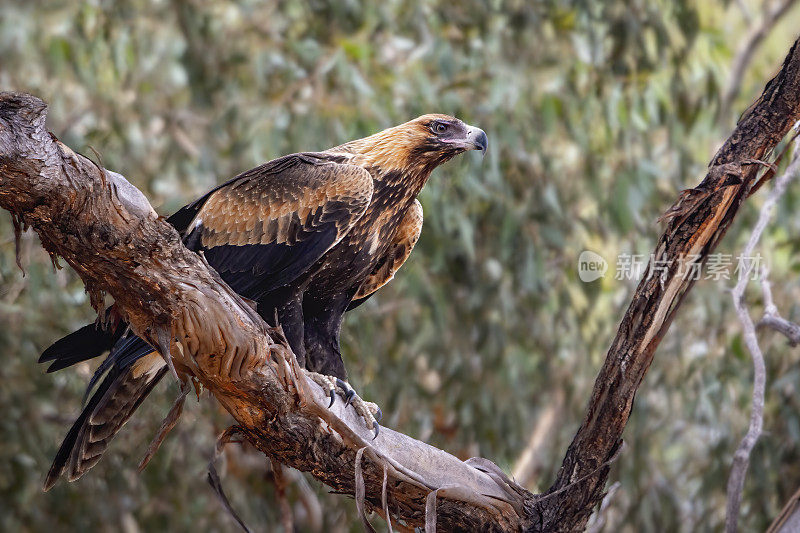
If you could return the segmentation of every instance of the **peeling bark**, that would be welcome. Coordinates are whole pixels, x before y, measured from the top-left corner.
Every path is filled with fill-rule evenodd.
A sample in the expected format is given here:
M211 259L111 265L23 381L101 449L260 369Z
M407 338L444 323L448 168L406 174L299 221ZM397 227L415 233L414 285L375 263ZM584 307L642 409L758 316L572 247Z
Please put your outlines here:
M241 300L198 255L186 249L174 229L156 215L144 196L120 175L104 169L56 140L45 128L46 104L33 96L0 92L0 207L9 210L16 223L34 228L47 252L61 256L83 278L93 306L103 316L104 294L114 297L115 311L143 338L174 362L177 374L195 376L235 418L238 432L272 460L307 472L339 492L356 496L360 511L389 515L397 529L435 525L441 531L571 531L584 529L589 516L602 499L610 465L622 450L621 436L631 412L634 396L652 361L656 349L693 282L679 275L694 255L703 258L716 247L753 185L760 166L752 164L773 150L800 115L800 47L795 42L779 74L768 83L761 98L750 108L714 159L702 184L684 194L668 213L665 230L655 249L655 257L669 262L670 267L647 277L639 284L598 377L583 423L568 451L554 485L543 495L535 496L510 480L497 466L485 459L462 461L445 452L385 427L375 441L358 416L339 401L329 411L325 394L299 368L280 330L268 327L247 303Z
M105 293L115 298L114 311L131 324L131 329L172 361L178 374L195 376L235 418L243 436L274 461L308 472L337 491L358 496L364 512L390 513L396 526L424 526L426 496L433 491L440 491L435 516L443 530L521 530L524 500L532 495L483 463L474 465L385 427L375 441L359 416L339 402L328 410L325 393L300 370L280 330L268 327L248 304L238 297L203 259L183 246L176 231L155 213L143 195L120 175L106 170L68 148L45 130L46 104L33 96L0 92L0 206L11 212L17 223L34 228L47 252L62 257L82 277L94 307L103 318Z

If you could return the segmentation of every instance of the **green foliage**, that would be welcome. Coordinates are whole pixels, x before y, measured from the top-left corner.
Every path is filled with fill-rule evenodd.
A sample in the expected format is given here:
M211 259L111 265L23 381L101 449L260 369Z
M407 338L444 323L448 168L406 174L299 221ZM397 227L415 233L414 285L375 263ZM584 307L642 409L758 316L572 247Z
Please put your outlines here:
M752 23L735 2L438 1L261 2L97 0L90 2L11 2L0 8L0 89L31 91L51 103L49 128L70 146L85 153L97 148L104 165L126 175L166 215L233 174L285 153L326 148L430 112L451 113L486 130L491 147L484 161L470 153L436 171L421 196L426 220L421 242L395 281L347 318L343 334L345 359L357 390L383 407L386 424L465 457L482 454L510 471L538 417L561 395L565 399L556 430L548 435L534 488L547 488L581 419L597 371L635 284L613 279L618 253L649 254L660 230L655 221L683 188L696 184L717 145L726 138L737 116L719 116L719 102L743 34ZM0 381L0 527L4 530L237 530L203 482L214 439L230 420L211 400L194 405L141 476L134 469L175 393L175 385L162 386L95 468L77 484L61 484L45 495L38 489L57 445L77 412L91 366L45 375L35 359L55 339L93 318L78 277L68 269L54 272L34 236L24 235L25 278L15 266L12 225L0 222ZM609 511L609 531L719 530L724 520L724 495L731 456L748 423L752 371L726 291L733 282L703 281L693 291L661 347L639 395L612 480L622 482ZM800 420L798 355L773 333L763 333L770 382L764 436L755 450L744 498L743 529L761 530L800 483ZM798 193L786 196L763 248L781 311L797 320ZM278 527L278 506L258 454L230 452L224 482L235 505L252 525ZM773 30L755 55L733 108L741 112L759 92L790 46L799 17L796 8ZM312 482L294 481L290 490L300 529L310 528L299 494L313 493L322 505L325 527L357 531L352 502ZM577 275L577 256L586 248L602 254L611 264L605 280L582 284ZM721 245L720 252L738 253L755 217L756 197Z

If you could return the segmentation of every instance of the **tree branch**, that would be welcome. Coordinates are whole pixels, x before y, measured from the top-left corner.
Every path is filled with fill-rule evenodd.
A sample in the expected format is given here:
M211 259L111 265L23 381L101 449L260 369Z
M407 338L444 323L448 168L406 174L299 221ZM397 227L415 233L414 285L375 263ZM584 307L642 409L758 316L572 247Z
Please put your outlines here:
M112 296L121 314L135 332L172 357L179 371L196 376L235 418L246 438L274 461L305 471L340 492L359 496L358 508L389 514L399 527L418 527L435 524L446 531L571 531L584 529L592 510L601 500L611 464L622 450L621 436L630 415L635 393L652 361L653 355L693 282L682 269L715 248L751 189L759 167L751 163L773 149L800 115L800 46L795 42L780 71L716 155L702 184L683 193L667 217L666 230L657 243L654 256L669 266L661 270L652 262L636 291L598 377L585 417L567 453L556 480L546 494L536 497L507 478L493 463L481 458L463 462L445 452L385 427L374 442L358 416L339 402L329 411L322 390L300 371L280 331L268 327L252 309L230 290L202 258L184 247L174 229L155 215L147 200L120 175L106 171L54 139L45 128L46 105L34 96L0 93L0 206L10 211L18 226L33 226L48 252L62 256L83 278L95 310L103 311L104 292Z
M515 464L512 477L518 483L523 486L527 486L530 482L534 481L542 469L545 461L544 451L549 443L548 438L559 423L559 419L562 411L564 402L564 390L558 390L543 409L535 423L526 446L520 454Z
M46 250L65 259L81 276L95 308L102 317L105 292L114 298L116 308L136 333L164 353L170 353L178 370L195 376L231 412L248 441L277 462L308 472L341 493L356 494L356 454L363 449L360 466L364 487L364 510L381 510L384 469L387 473L387 506L395 521L411 526L424 526L427 495L437 493L432 509L441 528L495 531L522 529L524 500L532 496L505 477L497 467L485 460L465 461L385 427L375 441L361 419L340 401L329 411L323 391L300 371L280 330L272 329L218 277L201 256L184 248L175 229L157 216L143 195L118 174L105 170L68 148L45 130L46 105L36 97L0 92L0 207L9 210L18 228L33 227Z
M753 358L754 376L751 413L748 430L735 453L727 488L726 533L735 533L738 528L738 519L743 488L751 453L762 432L766 376L765 360L756 335L756 329L744 301L744 294L750 279L750 274L755 265L751 262L740 274L740 277L732 292L733 303L742 326L745 343ZM743 257L753 257L753 252L770 220L775 206L786 190L789 184L800 172L800 153L796 145L792 161L784 174L775 181L775 186L762 207L756 225L742 254ZM765 272L761 273L767 311L771 314L776 313Z
M694 284L691 265L706 258L726 232L755 181L760 166L752 163L763 159L783 138L800 116L800 39L792 45L779 73L766 86L761 96L742 117L733 133L716 154L703 181L695 188L683 192L676 203L665 215L666 227L655 248L644 277L638 286L600 371L582 424L568 449L556 480L547 493L563 491L558 505L535 503L530 512L534 519L533 531L571 531L584 529L593 508L601 502L609 471L608 462L617 452L622 443L621 437L631 412L635 394L652 362L654 353L688 292Z
M786 504L782 510L766 531L766 533L792 533L800 530L800 489L798 489Z
M771 291L771 286L768 277L764 274L761 280L762 289L764 304L764 315L759 322L757 327L767 327L775 330L784 335L788 340L791 346L797 346L800 342L800 325L792 322L782 317L774 303Z

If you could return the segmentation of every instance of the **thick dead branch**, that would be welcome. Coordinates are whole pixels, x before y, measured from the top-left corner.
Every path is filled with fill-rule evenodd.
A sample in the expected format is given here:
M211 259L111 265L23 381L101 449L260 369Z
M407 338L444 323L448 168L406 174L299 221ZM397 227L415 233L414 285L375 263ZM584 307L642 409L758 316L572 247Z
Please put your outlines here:
M556 480L547 493L562 491L557 505L543 499L530 510L534 520L533 531L572 531L584 529L592 511L602 500L609 471L608 462L617 452L622 442L621 436L630 415L635 394L652 362L654 353L694 281L689 266L696 261L703 261L715 247L728 229L754 182L761 165L744 164L748 161L764 160L800 117L800 41L795 41L780 71L766 86L761 96L741 118L735 130L712 160L706 177L697 187L679 197L680 206L670 210L665 229L654 250L651 262L632 299L596 381L584 420L568 450Z
M105 170L61 143L45 129L46 105L35 96L0 92L0 206L10 211L18 226L34 228L47 252L63 257L82 277L95 309L102 314L105 293L113 296L117 309L137 334L172 357L178 372L195 376L235 418L242 433L254 446L279 463L307 471L337 491L353 495L356 491L356 453L362 449L359 465L365 511L388 509L396 523L423 527L428 493L437 492L436 519L443 530L519 530L524 526L524 501L532 496L484 463L468 464L443 451L384 427L376 441L357 415L338 401L330 411L322 390L300 371L280 331L273 330L207 266L202 257L184 248L176 231L153 211L145 197L118 174ZM386 471L386 498L382 498Z
M301 372L279 331L270 330L252 309L232 292L199 256L184 248L175 230L154 214L146 199L120 176L97 166L53 138L45 128L45 104L32 96L0 93L0 204L23 226L33 226L48 252L62 256L83 278L95 308L101 311L104 293L110 294L135 332L174 358L177 371L194 375L235 418L242 433L257 448L277 462L306 471L339 492L358 496L360 508L390 515L397 529L428 525L444 531L572 531L584 529L594 507L602 500L610 466L622 450L621 436L630 415L635 393L652 361L653 354L693 282L685 274L694 257L705 257L721 239L753 184L760 166L746 162L765 159L800 115L800 46L795 42L779 74L768 85L713 160L706 178L671 213L653 256L668 267L659 271L651 264L628 309L598 377L585 418L566 456L555 482L545 495L535 497L510 480L496 465L482 458L463 462L443 451L386 428L374 442L358 416L339 401L330 411L322 391Z

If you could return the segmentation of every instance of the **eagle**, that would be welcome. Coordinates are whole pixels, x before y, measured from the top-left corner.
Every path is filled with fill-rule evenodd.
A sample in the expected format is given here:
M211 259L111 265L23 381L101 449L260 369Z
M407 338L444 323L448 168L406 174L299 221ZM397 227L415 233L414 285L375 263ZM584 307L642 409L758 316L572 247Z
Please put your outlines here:
M186 247L203 255L226 283L242 297L255 302L257 312L271 325L280 325L299 365L311 373L335 400L334 390L345 396L348 404L356 394L349 386L338 339L345 313L361 304L391 280L409 256L420 235L423 220L422 207L417 197L434 169L465 150L480 150L484 155L489 144L485 132L449 115L429 114L378 133L319 152L303 152L280 157L245 172L210 191L166 219L179 232ZM73 482L98 462L109 443L168 370L167 360L121 322L105 328L92 323L57 341L42 354L39 362L51 362L48 373L109 353L91 378L86 394L91 396L60 446L43 486L49 490L63 473ZM368 415L377 435L377 421Z

